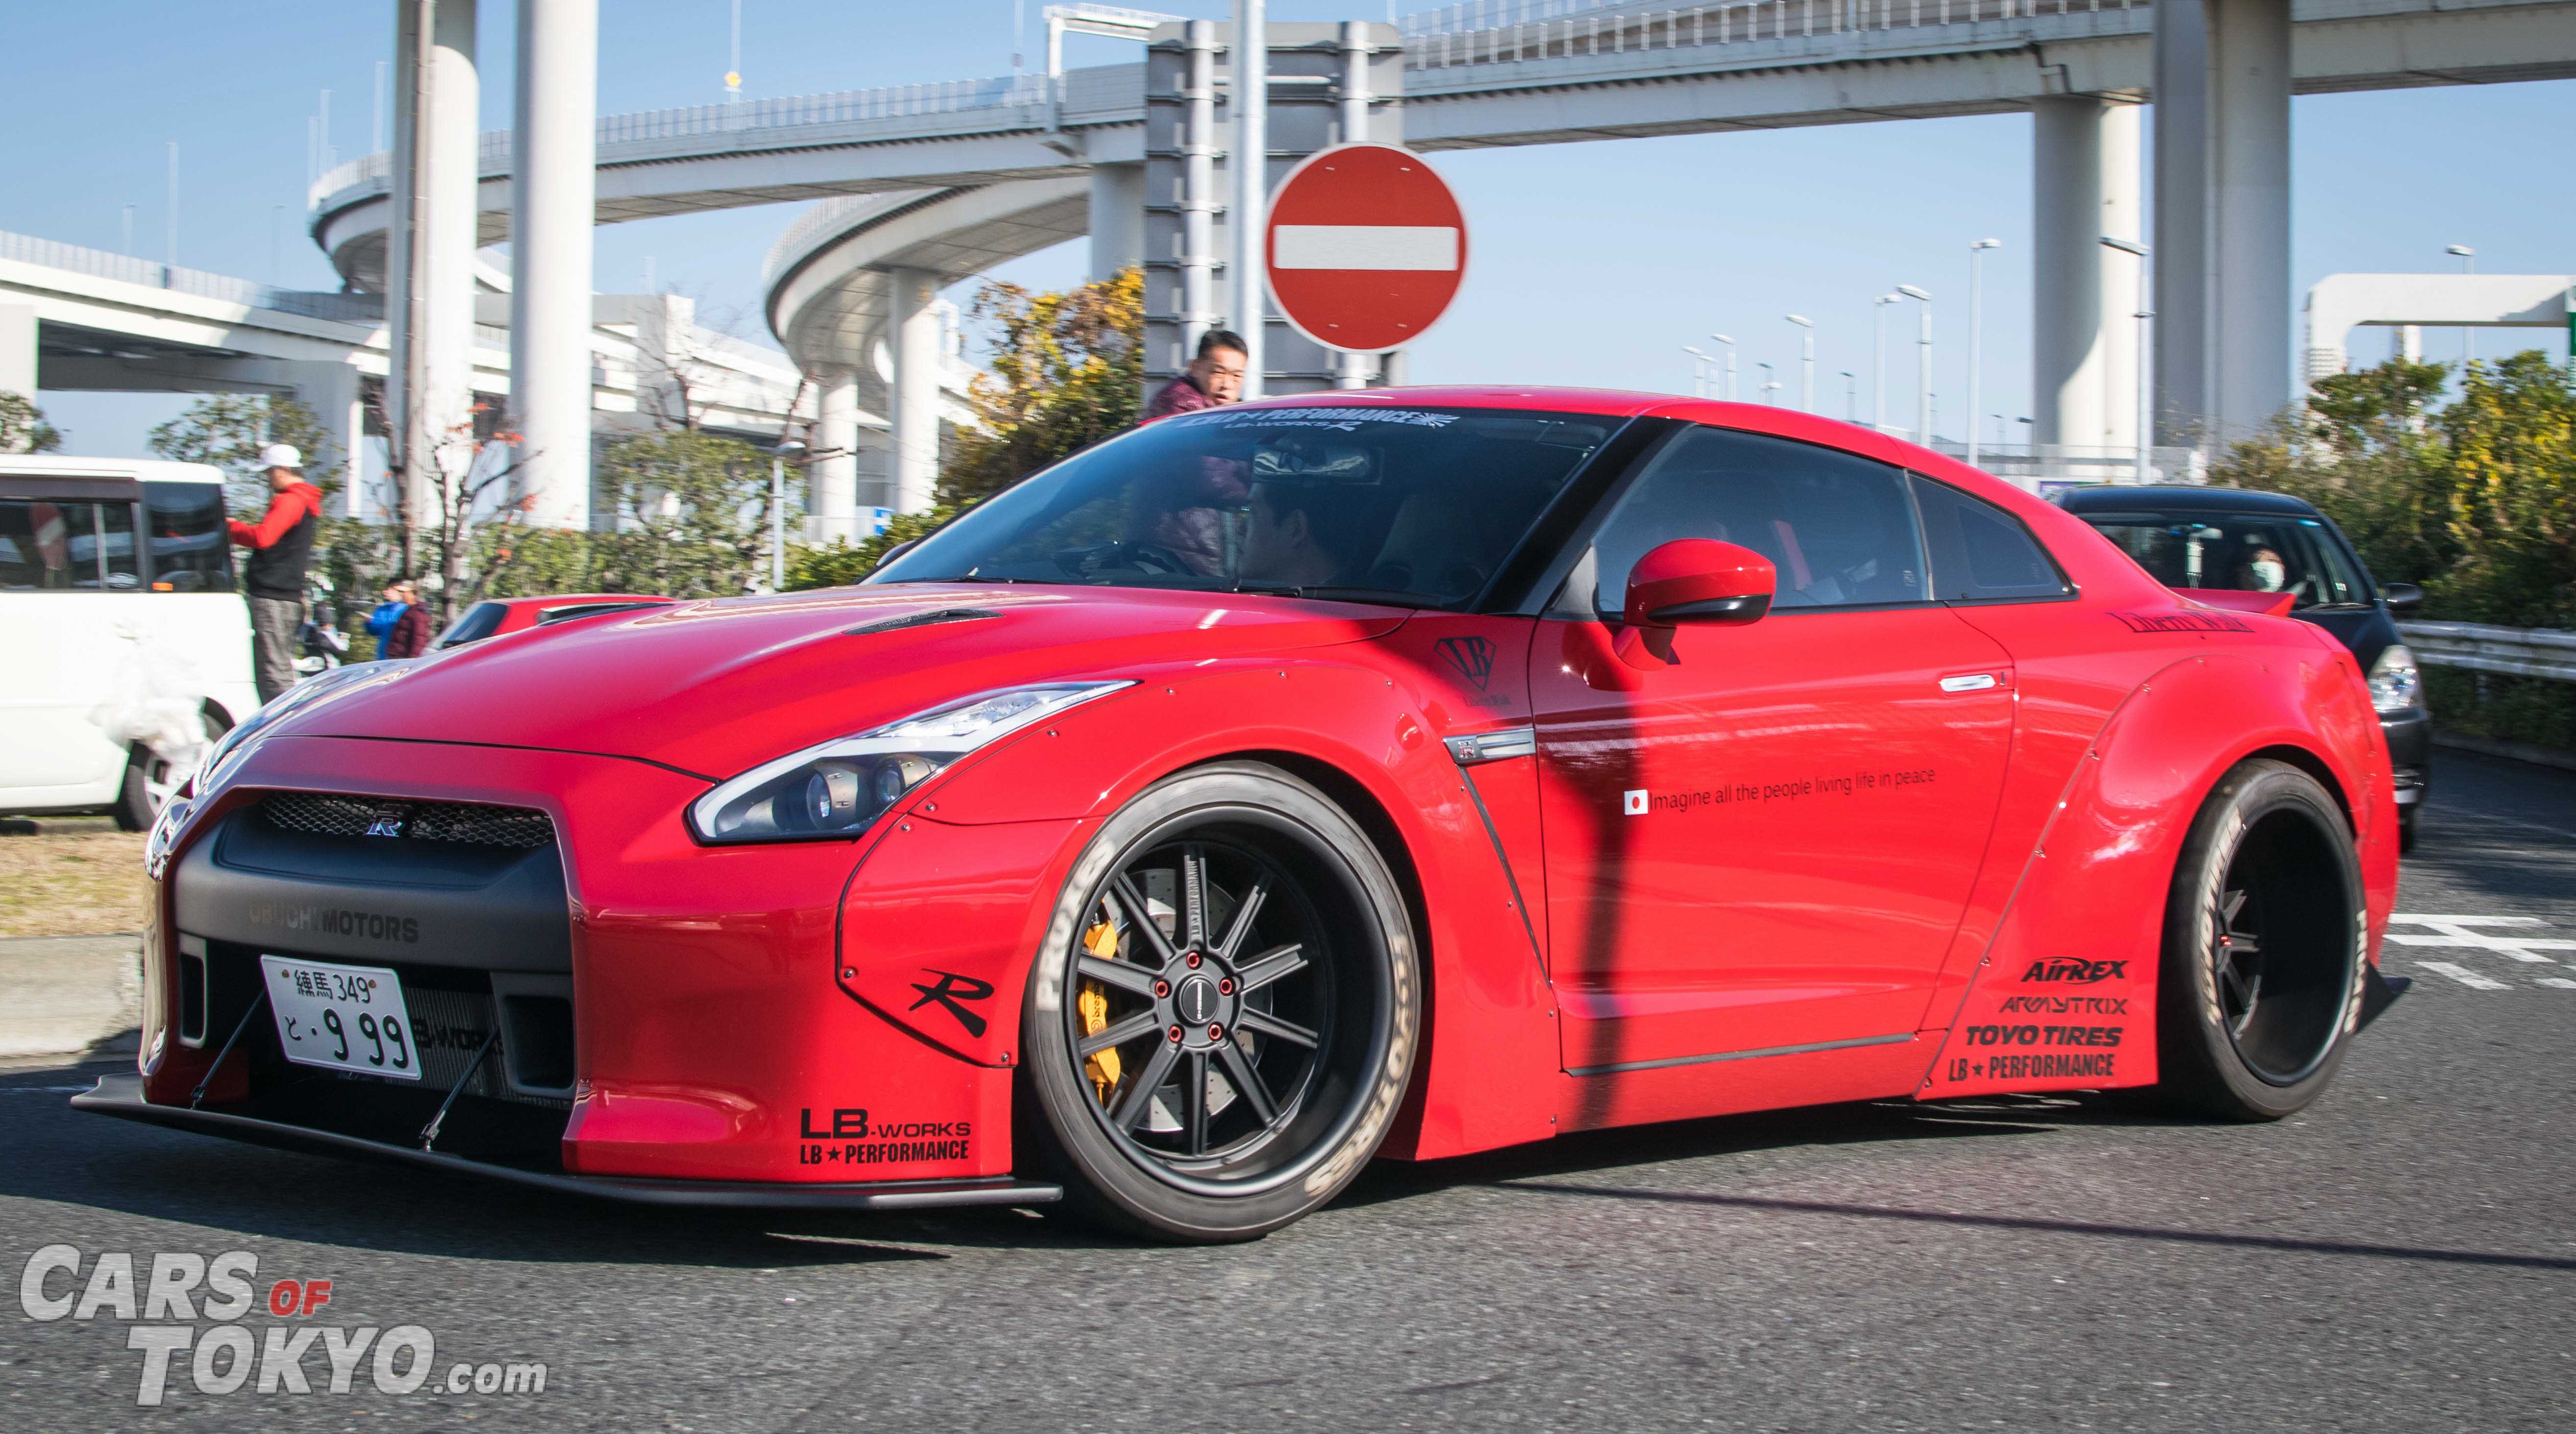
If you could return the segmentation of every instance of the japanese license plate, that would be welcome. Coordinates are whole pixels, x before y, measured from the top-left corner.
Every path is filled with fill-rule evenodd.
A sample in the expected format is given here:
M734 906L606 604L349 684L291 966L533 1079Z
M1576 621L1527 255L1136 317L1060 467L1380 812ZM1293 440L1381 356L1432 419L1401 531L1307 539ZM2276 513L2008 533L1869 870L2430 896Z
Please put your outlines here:
M269 998L285 1056L297 1063L409 1081L421 1080L419 1057L412 1044L411 1029L397 973L388 969L337 965L265 954L261 959Z

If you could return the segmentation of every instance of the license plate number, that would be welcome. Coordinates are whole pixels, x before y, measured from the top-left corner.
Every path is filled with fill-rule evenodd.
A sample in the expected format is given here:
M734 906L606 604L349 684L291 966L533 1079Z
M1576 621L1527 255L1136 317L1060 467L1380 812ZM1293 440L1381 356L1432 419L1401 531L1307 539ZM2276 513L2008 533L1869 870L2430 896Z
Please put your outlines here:
M398 975L390 969L348 966L266 955L260 959L284 1055L297 1063L409 1081L422 1079Z

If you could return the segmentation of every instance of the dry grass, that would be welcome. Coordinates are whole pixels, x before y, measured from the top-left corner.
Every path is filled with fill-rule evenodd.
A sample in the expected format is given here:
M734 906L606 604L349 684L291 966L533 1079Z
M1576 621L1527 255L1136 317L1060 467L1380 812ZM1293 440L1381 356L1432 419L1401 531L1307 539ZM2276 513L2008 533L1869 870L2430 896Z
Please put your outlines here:
M143 834L118 831L106 819L11 822L0 836L0 937L91 935L138 931L142 924L146 884L142 870Z

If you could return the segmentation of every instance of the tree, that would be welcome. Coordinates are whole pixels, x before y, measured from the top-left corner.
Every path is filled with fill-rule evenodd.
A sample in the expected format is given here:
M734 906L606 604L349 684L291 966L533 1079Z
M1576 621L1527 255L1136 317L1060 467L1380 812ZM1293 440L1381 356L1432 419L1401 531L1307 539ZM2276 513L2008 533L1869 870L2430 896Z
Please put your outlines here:
M305 457L304 478L329 495L344 488L348 454L339 453L313 411L288 396L223 394L201 398L178 417L153 427L146 441L155 455L175 461L211 464L225 471L227 503L236 517L254 521L265 510L271 496L257 459L262 448L276 442L297 447Z
M57 451L61 445L61 434L47 421L41 409L27 397L12 391L0 390L0 453L36 454Z
M923 537L964 510L959 505L943 504L924 513L894 515L884 531L853 544L837 539L828 545L792 547L783 589L791 591L852 584L866 577L883 559L884 554L896 545Z
M987 282L971 307L970 317L991 323L998 331L987 371L970 382L968 398L979 424L958 434L940 486L941 502L965 506L1008 487L1031 473L1132 426L1138 416L1143 379L1143 286L1141 269L1130 268L1113 277L1059 293L1033 293L1015 284Z
M765 574L771 516L768 455L749 443L684 427L628 437L610 446L600 460L600 485L618 519L615 531L586 535L594 557L590 570L597 590L656 593L676 597L740 595ZM801 514L781 513L781 525L801 521Z

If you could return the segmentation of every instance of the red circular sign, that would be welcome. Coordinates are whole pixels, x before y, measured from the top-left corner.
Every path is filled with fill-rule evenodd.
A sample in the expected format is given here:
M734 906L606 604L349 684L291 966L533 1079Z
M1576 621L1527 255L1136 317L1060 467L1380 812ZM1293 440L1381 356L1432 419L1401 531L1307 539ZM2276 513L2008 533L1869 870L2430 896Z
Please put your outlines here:
M1362 143L1337 146L1310 155L1288 174L1270 198L1265 244L1267 278L1273 302L1296 331L1330 348L1380 353L1412 343L1444 313L1463 280L1467 256L1466 226L1456 198L1443 180L1418 156L1398 146Z

